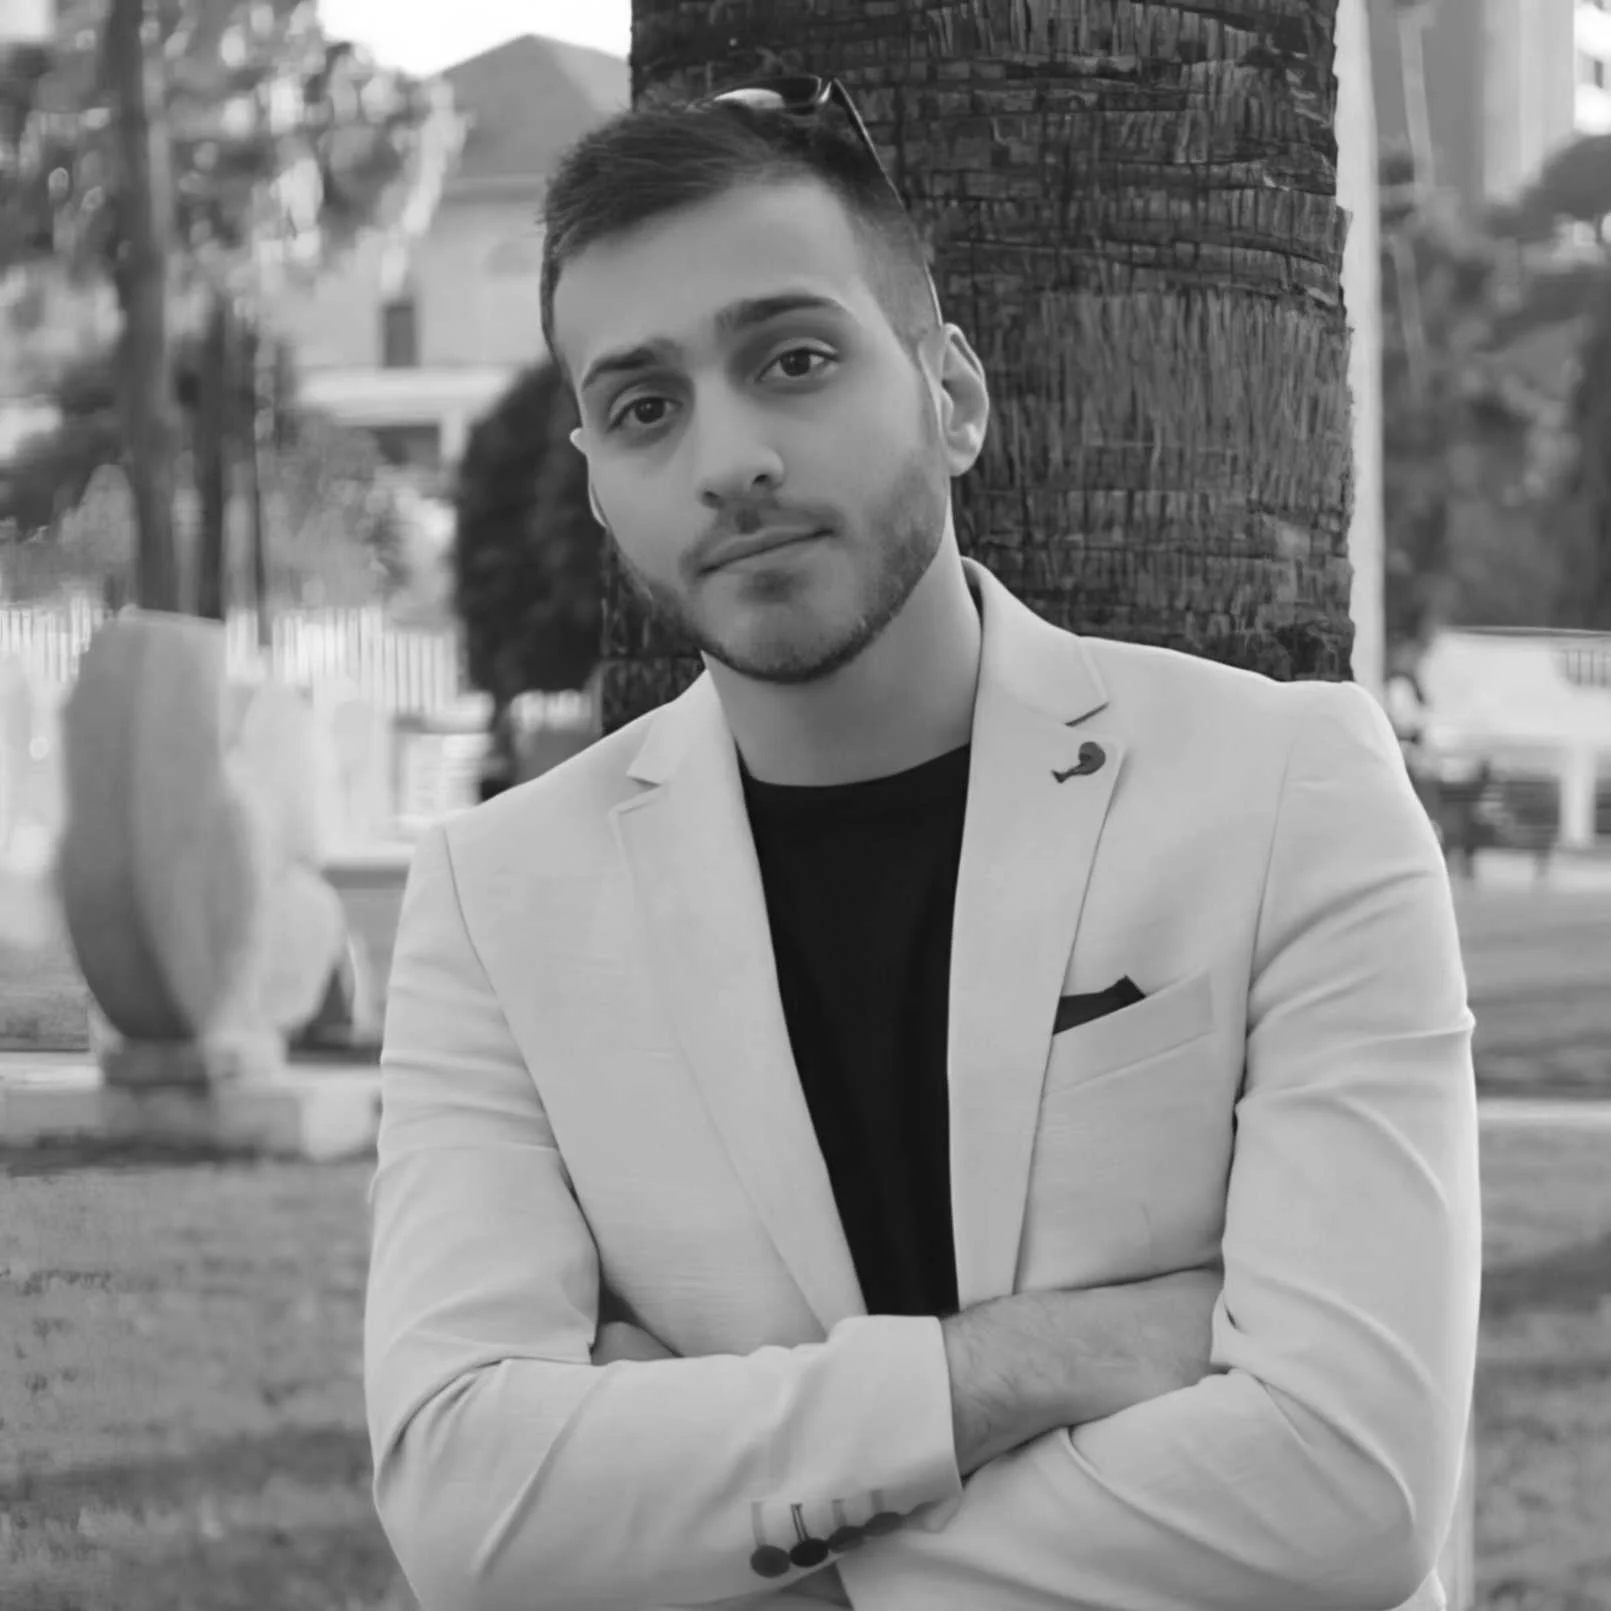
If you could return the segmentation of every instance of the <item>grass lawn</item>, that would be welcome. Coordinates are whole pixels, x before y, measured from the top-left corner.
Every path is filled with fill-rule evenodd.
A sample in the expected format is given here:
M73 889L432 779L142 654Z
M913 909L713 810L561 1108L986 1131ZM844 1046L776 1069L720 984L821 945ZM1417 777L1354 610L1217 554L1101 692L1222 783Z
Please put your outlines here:
M58 936L47 946L25 948L0 939L0 1050L79 1050L88 1045L88 992L66 939Z
M371 1510L360 1374L360 1325L370 1161L327 1166L10 1153L0 1228L0 1307L13 1366L0 1374L0 1606L6 1611L404 1611L412 1606ZM1501 1611L1603 1611L1611 1602L1611 1207L1611 1134L1501 1131L1485 1134L1488 1269L1479 1389L1479 1573L1485 1608Z
M368 1162L326 1167L171 1159L98 1165L55 1155L73 1166L66 1174L31 1173L51 1156L13 1153L0 1238L0 1298L15 1359L0 1381L0 1606L12 1611L362 1611L412 1603L392 1596L396 1571L370 1507L360 1372L360 1332Z
M1479 1591L1486 1611L1606 1611L1611 1602L1611 1132L1489 1131L1484 1132L1485 1278L1477 1399L1478 1473L1477 1543Z
M1477 1024L1474 1046L1479 1085L1493 1094L1611 1095L1611 888L1466 887L1456 881L1455 898L1471 1001Z

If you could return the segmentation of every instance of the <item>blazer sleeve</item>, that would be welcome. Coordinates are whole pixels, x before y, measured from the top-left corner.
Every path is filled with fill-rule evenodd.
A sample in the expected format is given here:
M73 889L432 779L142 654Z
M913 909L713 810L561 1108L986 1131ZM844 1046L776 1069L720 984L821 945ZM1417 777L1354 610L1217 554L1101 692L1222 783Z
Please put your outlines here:
M1273 835L1250 978L1245 1080L1239 1102L1223 1244L1224 1284L1212 1325L1215 1375L1101 1421L1039 1438L978 1471L934 1531L904 1529L840 1566L857 1611L948 1611L986 1604L1001 1611L1272 1611L1387 1608L1418 1598L1442 1604L1432 1573L1453 1516L1472 1395L1480 1276L1480 1217L1472 1027L1446 869L1385 717L1366 693L1351 685L1314 685L1291 693L1295 727Z
M731 1356L592 1365L599 1299L599 1262L531 1071L524 1064L461 916L446 831L438 825L420 843L406 888L393 963L382 1057L382 1105L376 1169L370 1189L371 1247L364 1320L364 1382L378 1516L424 1611L529 1611L693 1605L789 1590L807 1568L764 1577L751 1564L763 1519L768 1543L791 1545L791 1505L820 1516L834 1499L880 1489L887 1509L904 1514L959 1493L946 1358L936 1319L856 1316L837 1325L824 1342Z

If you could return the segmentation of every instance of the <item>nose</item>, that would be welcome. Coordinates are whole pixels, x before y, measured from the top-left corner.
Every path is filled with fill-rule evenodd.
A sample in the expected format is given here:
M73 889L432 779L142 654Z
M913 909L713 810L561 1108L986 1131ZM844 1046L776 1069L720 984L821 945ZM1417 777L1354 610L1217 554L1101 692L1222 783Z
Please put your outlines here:
M693 426L696 485L701 503L708 509L719 510L732 504L753 501L757 494L774 495L782 484L785 472L780 452L765 434L764 422L753 407L739 398L702 399L703 406Z

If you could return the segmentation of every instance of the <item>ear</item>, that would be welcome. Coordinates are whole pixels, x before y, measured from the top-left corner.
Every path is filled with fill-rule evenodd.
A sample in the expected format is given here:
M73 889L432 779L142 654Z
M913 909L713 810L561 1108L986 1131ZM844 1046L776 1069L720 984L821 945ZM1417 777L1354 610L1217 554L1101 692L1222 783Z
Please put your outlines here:
M588 478L588 496L590 508L595 519L602 529L608 531L608 524L600 507L590 472ZM569 439L573 447L585 457L586 451L583 445L583 429L579 426L570 430Z
M971 469L982 451L989 423L990 401L984 367L961 330L954 325L945 326L939 360L938 393L941 438L952 477L957 477Z

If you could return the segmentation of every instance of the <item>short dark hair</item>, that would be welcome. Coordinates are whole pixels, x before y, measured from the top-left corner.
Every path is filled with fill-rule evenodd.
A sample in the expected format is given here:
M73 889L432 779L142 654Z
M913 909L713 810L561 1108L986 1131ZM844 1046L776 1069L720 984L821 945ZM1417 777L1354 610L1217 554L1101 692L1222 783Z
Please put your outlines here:
M916 224L853 133L841 130L842 114L835 107L810 118L739 103L642 104L619 113L572 144L559 162L545 194L540 291L542 330L553 361L566 373L554 339L554 297L562 269L591 245L661 216L709 201L742 184L816 179L834 193L847 213L867 256L872 287L896 334L911 353L937 326L924 239Z

